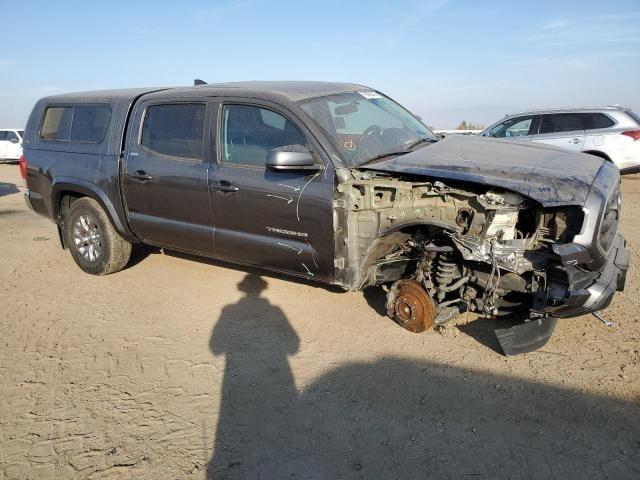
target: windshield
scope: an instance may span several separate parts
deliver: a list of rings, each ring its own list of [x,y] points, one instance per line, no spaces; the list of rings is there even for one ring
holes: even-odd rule
[[[403,153],[422,140],[436,141],[436,137],[422,122],[402,107],[388,98],[374,91],[363,91],[315,98],[300,102],[302,108],[325,133],[334,144],[344,160],[351,166],[359,166],[373,159],[388,154]]]

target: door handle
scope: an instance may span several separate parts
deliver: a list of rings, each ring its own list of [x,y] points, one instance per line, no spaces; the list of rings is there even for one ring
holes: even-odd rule
[[[574,139],[570,140],[570,143],[577,144],[581,141],[580,140],[579,138],[572,138]]]
[[[145,183],[151,180],[153,177],[145,172],[141,170],[138,170],[132,173],[127,173],[127,176],[133,179],[142,183]]]
[[[228,193],[240,191],[238,187],[233,185],[229,181],[222,180],[223,181],[216,182],[209,185],[210,190],[223,192],[224,193]]]

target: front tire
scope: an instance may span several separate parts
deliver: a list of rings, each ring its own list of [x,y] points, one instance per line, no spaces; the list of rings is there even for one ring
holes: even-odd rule
[[[65,217],[64,226],[65,244],[70,250],[72,256],[77,265],[85,272],[95,275],[106,275],[122,270],[127,264],[130,258],[132,246],[117,233],[106,214],[98,202],[90,198],[85,197],[77,200],[71,205]]]

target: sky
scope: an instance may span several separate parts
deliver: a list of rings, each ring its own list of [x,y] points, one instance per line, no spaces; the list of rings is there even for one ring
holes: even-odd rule
[[[507,114],[524,109],[619,104],[640,112],[640,0],[580,1],[501,1],[409,0],[379,1],[290,0],[148,1],[0,1],[2,16],[0,63],[0,127],[22,127],[36,99],[55,93],[121,87],[191,85],[195,77],[212,82],[252,80],[321,80],[360,83],[382,91],[422,117],[427,124],[439,128],[455,128],[462,120],[487,125]]]

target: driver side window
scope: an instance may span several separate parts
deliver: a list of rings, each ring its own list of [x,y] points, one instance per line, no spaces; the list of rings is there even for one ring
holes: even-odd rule
[[[518,137],[528,135],[533,120],[533,116],[528,116],[524,117],[518,117],[510,119],[496,126],[490,130],[489,135],[495,138],[505,138]]]
[[[224,105],[222,113],[221,144],[222,158],[223,162],[232,164],[257,167],[264,167],[270,150],[281,147],[292,145],[306,145],[306,141],[303,135],[295,125],[280,114],[269,109],[248,105]]]

